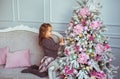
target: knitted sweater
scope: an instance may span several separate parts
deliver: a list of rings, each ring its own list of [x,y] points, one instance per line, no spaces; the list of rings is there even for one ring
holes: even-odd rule
[[[47,56],[55,58],[57,57],[57,53],[60,46],[59,43],[55,43],[55,41],[51,38],[47,38],[42,40],[42,44],[45,55],[46,56]]]

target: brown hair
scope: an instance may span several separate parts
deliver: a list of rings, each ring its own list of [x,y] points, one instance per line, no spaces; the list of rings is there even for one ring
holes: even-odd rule
[[[42,43],[42,41],[45,37],[46,33],[48,29],[48,27],[53,27],[48,23],[44,23],[40,26],[39,31],[39,45],[42,45],[41,41]]]

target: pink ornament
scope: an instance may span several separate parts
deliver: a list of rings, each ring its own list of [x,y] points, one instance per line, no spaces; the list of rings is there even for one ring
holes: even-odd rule
[[[80,9],[78,9],[77,8],[76,13],[79,13]]]
[[[88,61],[89,57],[88,55],[84,53],[80,53],[78,56],[77,62],[78,60],[79,63],[86,64],[87,64],[87,59]]]
[[[88,8],[86,7],[81,9],[80,8],[79,15],[81,15],[82,17],[86,17],[90,15],[90,12]]]
[[[64,69],[64,73],[65,75],[69,75],[73,74],[74,69],[69,67],[67,64]]]
[[[79,52],[79,48],[81,47],[78,46],[74,46],[74,49],[78,52]]]
[[[67,55],[69,55],[68,49],[66,47],[64,50],[64,54]]]
[[[88,61],[88,65],[91,65],[92,64],[91,61]]]
[[[104,46],[102,44],[98,44],[95,46],[95,50],[96,54],[97,54],[101,55],[104,51]]]
[[[74,33],[70,33],[70,37],[73,37],[74,35]]]
[[[93,41],[94,39],[93,35],[89,35],[89,39],[88,37],[89,41]]]
[[[78,72],[75,68],[73,72],[74,74],[78,74]]]
[[[101,61],[102,58],[101,55],[98,55],[93,58],[97,61]]]
[[[87,31],[88,29],[87,25],[86,27],[85,25],[84,30]]]
[[[77,34],[78,34],[82,33],[83,29],[84,29],[82,25],[83,24],[78,24],[75,26],[74,27],[73,31]]]
[[[106,78],[105,77],[105,73],[103,72],[91,71],[90,70],[90,75],[93,76],[95,76],[95,78],[102,79]]]
[[[84,27],[86,25],[86,21],[87,20],[83,19],[82,18],[81,23]]]
[[[61,74],[56,78],[60,79],[64,79],[65,75],[63,74]]]
[[[69,26],[72,27],[73,25],[72,21],[71,23],[70,21]]]
[[[105,51],[111,48],[110,47],[108,44],[105,43],[103,44],[104,48]]]
[[[90,24],[90,28],[94,30],[98,30],[102,24],[101,23],[100,21],[92,21]]]
[[[113,60],[110,58],[109,61],[110,62]]]
[[[81,46],[79,49],[80,53],[81,52],[85,51]]]
[[[111,57],[107,62],[111,62],[112,61]]]

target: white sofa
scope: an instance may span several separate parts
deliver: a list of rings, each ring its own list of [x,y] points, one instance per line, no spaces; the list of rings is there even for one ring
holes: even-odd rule
[[[30,60],[31,64],[36,64],[38,65],[41,59],[44,55],[42,48],[42,46],[41,48],[38,44],[38,29],[28,27],[28,26],[27,26],[22,25],[18,26],[10,28],[4,29],[0,29],[0,48],[2,48],[8,46],[10,49],[10,51],[14,51],[26,49],[30,49]],[[47,79],[49,78],[47,77],[45,78],[41,78],[34,75],[25,73],[21,73],[21,70],[25,69],[23,68],[17,68],[9,69],[5,69],[4,66],[0,66],[0,79]],[[56,43],[57,42],[59,41],[59,37],[60,38],[63,36],[57,32],[53,32],[53,35],[52,36]],[[51,73],[52,75],[51,71],[52,73],[52,68],[48,69],[50,70],[49,72],[49,76],[50,77],[52,76]],[[50,78],[48,79],[50,79],[52,78]]]

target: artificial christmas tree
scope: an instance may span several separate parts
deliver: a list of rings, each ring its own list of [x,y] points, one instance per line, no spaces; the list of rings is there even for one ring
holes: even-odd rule
[[[77,3],[81,6],[79,8],[74,10],[73,12],[73,16],[69,24],[66,34],[64,46],[65,46],[64,53],[65,57],[61,58],[60,57],[58,61],[59,65],[58,70],[59,70],[59,74],[63,76],[64,74],[64,79],[113,79],[113,73],[116,72],[116,68],[112,65],[110,63],[114,58],[114,56],[112,55],[110,46],[108,44],[108,37],[105,36],[102,32],[106,31],[105,30],[105,25],[104,27],[103,22],[100,17],[100,10],[101,6],[98,0],[82,0],[79,2]]]

